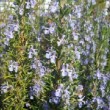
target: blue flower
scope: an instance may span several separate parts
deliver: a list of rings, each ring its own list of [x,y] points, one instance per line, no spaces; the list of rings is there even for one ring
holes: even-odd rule
[[[30,50],[29,48],[28,58],[32,58],[34,57],[32,56],[37,54],[36,48],[35,50],[32,44]]]
[[[12,72],[14,70],[14,66],[12,60],[10,62],[9,68],[8,66],[10,72]]]
[[[80,107],[81,109],[84,103],[85,105],[85,101],[83,100],[85,96],[82,96],[81,94],[77,97],[79,97],[78,102],[79,109]]]
[[[78,102],[79,109],[80,108],[82,108],[83,103],[82,102]]]
[[[50,62],[55,64],[56,62],[56,57],[57,59],[56,53],[54,53],[51,55]]]
[[[61,89],[57,89],[56,91],[55,89],[55,96],[57,97],[61,97],[62,93],[62,90]]]
[[[92,0],[92,5],[95,5],[96,4],[96,0]]]
[[[30,107],[30,103],[26,103],[26,107]]]
[[[8,81],[6,84],[2,84],[0,88],[1,90],[1,94],[7,93],[9,89],[13,89],[13,86],[8,84]]]
[[[101,84],[100,86],[100,90],[102,94],[102,97],[106,96],[105,95],[105,87],[106,89],[105,85]]]
[[[55,2],[48,8],[50,8],[50,12],[53,13],[54,13],[58,10],[59,4],[59,2]]]
[[[46,58],[49,59],[51,58],[52,52],[48,50],[46,52]]]
[[[9,65],[8,68],[10,72],[14,71],[17,72],[18,70],[18,63],[14,61],[11,60]]]
[[[5,36],[6,34],[6,37],[10,39],[14,37],[13,32],[8,30],[7,28],[4,33]]]
[[[97,97],[96,99],[97,103],[97,109],[99,109],[103,107],[104,106],[104,102],[102,98],[101,97]]]
[[[18,70],[18,63],[16,62],[15,61],[13,67],[15,72],[19,71]]]
[[[49,100],[50,104],[51,103],[57,104],[56,105],[60,103],[60,97],[51,97]]]
[[[68,75],[68,73],[67,73],[65,64],[62,65],[61,73],[62,77],[64,77]]]
[[[32,8],[34,8],[37,2],[35,1],[37,0],[30,0],[31,9]]]
[[[17,24],[13,24],[14,28],[14,31],[18,31],[19,27],[19,24],[15,23]]]
[[[21,6],[19,9],[19,14],[22,16],[24,14],[24,10]]]
[[[42,91],[42,86],[43,88],[44,84],[45,83],[41,82],[35,80],[35,84],[34,85],[30,87],[30,93],[29,91],[30,99],[32,99],[33,101],[34,97],[34,96],[39,97],[39,95],[40,95]],[[34,79],[33,78],[33,80],[34,80]]]
[[[97,78],[100,79],[101,79],[102,76],[100,71],[101,70],[97,69],[96,74]]]
[[[26,9],[30,9],[31,5],[30,7],[30,2],[28,0],[26,3]]]
[[[32,51],[29,51],[28,56],[28,58],[32,58],[33,56]]]

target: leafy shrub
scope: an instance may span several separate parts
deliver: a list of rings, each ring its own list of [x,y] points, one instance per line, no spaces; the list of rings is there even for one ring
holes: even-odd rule
[[[56,1],[56,0],[46,2],[45,0],[44,2],[37,0],[15,0],[13,3],[12,10],[13,10],[7,19],[7,22],[3,25],[2,23],[0,26],[1,31],[0,36],[0,56],[1,88],[1,110],[110,110],[110,68],[109,64],[110,60],[110,55],[109,53],[110,49],[109,40],[110,28],[107,9],[109,5],[109,1],[105,1],[101,0],[98,2],[94,0],[89,1],[73,0]]]

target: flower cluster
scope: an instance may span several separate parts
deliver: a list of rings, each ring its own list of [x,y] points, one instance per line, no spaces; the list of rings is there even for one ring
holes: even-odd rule
[[[9,89],[10,90],[13,89],[13,86],[8,84],[8,81],[6,84],[2,84],[0,88],[1,90],[1,94],[7,93]]]
[[[0,24],[1,33],[0,34],[0,59],[1,57],[0,66],[1,75],[0,77],[3,81],[3,83],[1,79],[1,83],[0,90],[1,88],[0,103],[3,98],[4,100],[2,101],[4,109],[12,109],[21,110],[25,108],[35,110],[80,110],[78,109],[85,110],[110,110],[110,97],[109,93],[110,89],[110,53],[110,41],[109,34],[110,28],[108,22],[108,18],[109,12],[104,13],[110,5],[108,0],[103,3],[95,0],[79,1],[63,0],[51,0],[42,2],[37,0],[27,0],[22,2],[19,0],[15,0],[13,9],[11,13],[7,19],[5,24]],[[100,6],[102,10],[99,11]],[[15,102],[17,102],[15,106]],[[100,3],[100,5],[97,4]]]
[[[33,58],[33,56],[37,54],[36,48],[35,50],[33,46],[31,46],[30,50],[29,48],[28,58]]]
[[[10,72],[14,72],[12,71],[18,72],[18,63],[14,61],[11,60],[9,66],[10,67],[8,67]]]
[[[45,55],[47,59],[49,59],[51,63],[56,63],[56,57],[57,59],[56,53],[57,52],[51,49],[49,49],[46,51],[46,55]]]
[[[19,31],[19,23],[17,23],[15,22],[14,24],[14,16],[10,15],[9,18],[9,22],[7,26],[5,28],[4,35],[6,36],[5,39],[4,43],[5,45],[9,45],[9,43],[10,39],[14,38],[14,33]]]
[[[37,0],[27,0],[26,5],[26,9],[34,8],[37,2],[35,1]]]
[[[30,94],[29,92],[30,96],[30,99],[33,100],[35,95],[36,96],[38,97],[41,93],[42,89],[42,88],[44,84],[41,82],[41,84],[40,84],[37,82],[34,86],[30,87]]]

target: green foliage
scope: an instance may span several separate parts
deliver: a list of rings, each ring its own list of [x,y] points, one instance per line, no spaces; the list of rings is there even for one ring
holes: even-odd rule
[[[6,21],[5,20],[6,25],[4,27],[0,27],[1,31],[0,36],[0,76],[1,92],[0,96],[1,110],[85,110],[89,109],[88,106],[90,106],[90,109],[95,110],[95,109],[100,110],[100,103],[98,106],[98,102],[93,102],[94,98],[98,99],[98,97],[105,98],[106,101],[104,106],[108,106],[108,100],[110,88],[110,53],[109,55],[110,47],[109,40],[110,28],[108,22],[104,13],[105,1],[103,0],[96,1],[94,6],[91,2],[89,5],[86,1],[78,0],[73,1],[71,0],[60,0],[58,5],[58,9],[54,12],[57,5],[52,5],[53,1],[49,4],[51,8],[44,12],[44,8],[42,5],[45,1],[44,2],[37,0],[35,1],[37,2],[35,6],[30,8],[26,8],[26,0],[15,0],[15,7],[11,7],[13,11],[5,13]],[[101,85],[105,85],[105,93],[104,97],[100,87]],[[15,27],[10,27],[14,25],[18,24],[18,28],[16,31]],[[45,56],[50,52],[51,54],[49,58]],[[10,35],[11,31],[14,37],[10,39],[11,33]],[[55,92],[58,96],[61,93],[61,96],[55,97]],[[80,12],[81,16],[77,14]],[[59,89],[60,93],[57,93]],[[10,42],[7,44],[8,40]],[[58,98],[56,100],[53,98]],[[102,74],[102,76],[99,75]]]

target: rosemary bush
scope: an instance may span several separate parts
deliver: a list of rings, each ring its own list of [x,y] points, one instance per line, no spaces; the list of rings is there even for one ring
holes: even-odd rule
[[[12,10],[6,19],[6,22],[0,24],[0,69],[0,104],[1,110],[109,110],[110,108],[110,42],[110,35],[109,12],[109,8],[110,2],[102,0],[48,0],[41,1],[39,0],[15,0],[12,6],[9,6]]]

